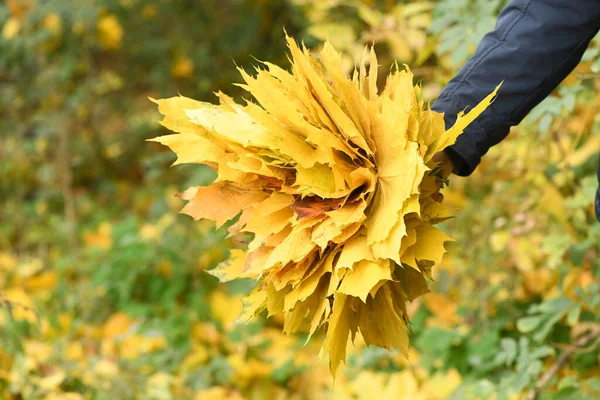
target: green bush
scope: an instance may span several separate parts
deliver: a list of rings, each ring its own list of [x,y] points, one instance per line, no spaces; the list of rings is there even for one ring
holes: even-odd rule
[[[211,102],[219,89],[239,99],[237,65],[250,71],[258,58],[286,66],[283,29],[314,47],[328,37],[344,52],[347,69],[374,39],[385,72],[395,60],[408,63],[423,87],[424,97],[433,100],[491,26],[505,1],[469,0],[410,1],[225,0],[221,1],[151,0],[60,1],[9,0],[0,5],[0,276],[4,312],[0,318],[0,399],[370,399],[375,390],[385,398],[428,399],[595,399],[599,397],[600,227],[593,218],[593,198],[600,134],[599,87],[600,41],[596,38],[578,69],[503,142],[489,153],[472,178],[453,178],[445,200],[460,211],[443,226],[456,239],[442,267],[435,272],[430,294],[411,306],[412,350],[408,361],[394,353],[357,344],[334,386],[325,363],[317,360],[319,337],[302,347],[304,337],[283,337],[280,320],[262,318],[246,326],[229,325],[240,306],[240,294],[253,282],[233,282],[223,286],[203,271],[223,260],[234,243],[209,223],[193,221],[177,213],[183,202],[173,195],[192,185],[208,184],[215,176],[209,168],[187,165],[169,168],[175,156],[147,139],[164,133],[154,106],[148,99],[180,94]]]

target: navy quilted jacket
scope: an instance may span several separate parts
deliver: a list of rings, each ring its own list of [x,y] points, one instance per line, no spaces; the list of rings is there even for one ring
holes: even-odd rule
[[[471,174],[487,151],[506,137],[511,126],[517,125],[532,109],[555,89],[558,85],[578,64],[590,41],[600,31],[600,0],[512,0],[502,11],[498,18],[495,28],[482,39],[474,55],[448,84],[432,107],[435,111],[446,112],[446,125],[450,126],[458,112],[476,104],[492,91],[499,81],[504,80],[497,99],[484,113],[459,136],[457,143],[445,151],[456,167],[455,173],[463,177]],[[600,188],[595,198],[596,216],[600,221]],[[597,176],[600,182],[600,165]]]

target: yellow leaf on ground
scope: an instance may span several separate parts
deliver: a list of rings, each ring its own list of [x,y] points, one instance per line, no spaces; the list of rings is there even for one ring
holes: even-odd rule
[[[422,392],[427,400],[443,400],[451,396],[461,383],[462,382],[462,378],[458,371],[454,368],[445,373],[439,372],[426,379],[421,389]]]
[[[57,13],[50,13],[45,16],[43,20],[43,24],[44,28],[48,29],[54,36],[59,36],[62,32],[62,21],[60,17]]]
[[[234,390],[223,387],[217,387],[219,386],[206,389],[202,390],[194,394],[193,400],[244,400],[240,393]]]
[[[443,326],[449,328],[459,323],[461,319],[457,314],[457,303],[453,301],[443,294],[441,293],[430,293],[423,298],[425,304],[429,311],[437,317],[437,319],[443,322]]]
[[[24,353],[26,357],[33,360],[37,363],[46,363],[50,358],[53,352],[53,349],[51,345],[38,341],[32,340],[28,340],[23,343],[24,349]]]
[[[12,253],[4,251],[0,253],[0,271],[5,272],[3,273],[12,272],[17,264],[17,259]]]
[[[103,326],[103,333],[104,337],[109,338],[114,338],[127,332],[134,326],[134,322],[129,315],[123,312],[118,312],[111,315],[106,321]]]
[[[111,378],[115,376],[119,373],[119,369],[118,365],[114,362],[106,359],[100,359],[93,367],[93,371],[102,378]]]
[[[81,394],[74,392],[62,392],[52,393],[43,398],[45,399],[43,400],[84,400],[84,398]]]
[[[196,322],[191,329],[190,335],[192,339],[195,343],[204,343],[212,345],[218,344],[221,340],[219,332],[216,327],[214,323],[210,322]]]
[[[49,375],[43,377],[39,382],[39,387],[44,391],[51,391],[57,389],[63,382],[67,376],[64,370],[57,369],[53,369]]]
[[[14,320],[25,320],[31,323],[36,323],[37,321],[33,300],[31,298],[23,289],[17,288],[12,288],[7,290],[3,293],[3,297],[11,303],[10,311]]]
[[[83,241],[86,246],[95,247],[101,249],[107,249],[111,248],[112,244],[112,226],[107,222],[102,222],[99,226],[96,232],[88,232],[84,233],[83,237]]]
[[[429,400],[421,393],[419,393],[419,383],[417,379],[409,368],[397,373],[391,375],[383,392],[382,397],[383,398],[399,400]]]
[[[108,50],[115,50],[120,48],[122,44],[122,40],[124,35],[124,31],[119,21],[115,15],[109,14],[101,17],[97,22],[97,27],[98,41],[101,47]]]
[[[84,354],[83,347],[81,343],[77,341],[68,344],[66,349],[65,351],[65,355],[68,360],[81,362],[84,361]]]
[[[195,346],[192,350],[183,360],[180,365],[179,368],[181,374],[186,374],[204,363],[209,360],[209,356],[207,351],[205,347],[199,346]]]
[[[171,68],[171,74],[176,78],[187,78],[191,76],[194,70],[194,63],[189,58],[185,57],[177,57],[173,64]]]
[[[19,34],[21,27],[21,23],[19,18],[14,17],[10,17],[5,23],[2,29],[2,35],[5,39],[9,40],[15,38]]]
[[[221,322],[225,326],[229,326],[236,320],[243,308],[242,297],[244,296],[238,295],[231,296],[221,290],[217,290],[212,292],[209,298],[211,313],[216,320]]]
[[[43,273],[39,275],[34,276],[24,281],[24,285],[29,291],[44,290],[51,290],[55,288],[57,283],[58,277],[56,271],[49,271]]]
[[[165,337],[150,337],[138,334],[134,334],[128,336],[119,342],[119,354],[126,359],[134,359],[140,357],[140,356],[166,347],[167,343]]]

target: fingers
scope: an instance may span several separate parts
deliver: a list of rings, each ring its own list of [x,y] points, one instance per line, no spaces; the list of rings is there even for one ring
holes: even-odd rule
[[[454,166],[449,158],[444,151],[443,151],[436,153],[432,158],[432,160],[441,164],[442,164],[443,168],[442,173],[443,177],[446,178],[454,171]]]
[[[444,197],[442,193],[438,192],[437,193],[433,193],[431,196],[433,200],[439,203],[441,203],[443,201]]]
[[[437,152],[432,158],[432,160],[438,162],[442,162],[448,159],[445,153],[446,152],[440,151],[442,152]]]

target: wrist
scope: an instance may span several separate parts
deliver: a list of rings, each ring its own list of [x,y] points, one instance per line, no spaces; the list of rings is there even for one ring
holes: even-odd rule
[[[452,165],[452,173],[459,175],[461,174],[461,172],[468,168],[466,161],[455,151],[451,148],[446,148],[444,151],[449,163]]]

